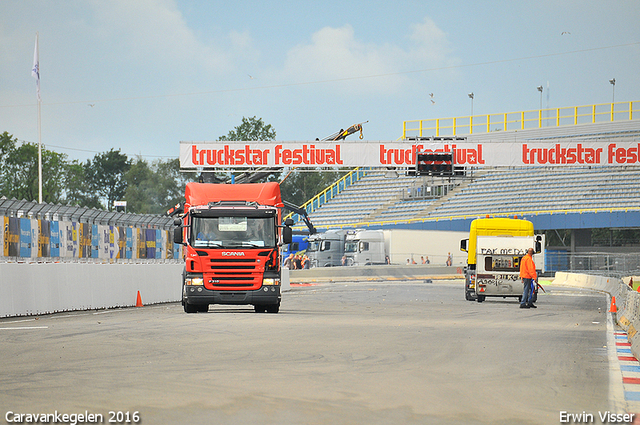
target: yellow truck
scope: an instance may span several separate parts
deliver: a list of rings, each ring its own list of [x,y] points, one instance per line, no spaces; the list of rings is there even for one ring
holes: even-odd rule
[[[514,218],[484,218],[473,220],[470,226],[469,238],[461,240],[460,249],[468,254],[467,266],[465,270],[465,298],[470,301],[483,302],[486,297],[514,297],[521,298],[523,290],[522,282],[519,276],[520,261],[530,247],[535,249],[534,261],[537,269],[544,272],[544,255],[543,250],[544,236],[534,234],[534,226],[530,221]]]

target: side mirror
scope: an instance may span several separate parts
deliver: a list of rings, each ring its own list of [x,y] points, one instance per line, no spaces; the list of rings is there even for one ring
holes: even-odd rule
[[[294,219],[288,218],[287,218],[284,223],[285,226],[290,227],[294,225],[295,224],[293,220]]]
[[[460,250],[466,252],[468,252],[468,244],[469,240],[468,239],[464,239],[460,241]]]
[[[174,225],[177,226],[181,226],[182,224],[182,219],[178,218],[175,218],[173,222]]]
[[[541,240],[542,242],[542,238],[541,236],[537,236],[536,238],[535,247],[535,252],[537,253],[541,253],[542,251],[542,245]]]
[[[282,230],[282,243],[284,244],[288,244],[292,243],[292,229],[287,224]]]
[[[175,229],[174,230],[174,235],[173,239],[175,244],[183,244],[183,229],[179,227]]]

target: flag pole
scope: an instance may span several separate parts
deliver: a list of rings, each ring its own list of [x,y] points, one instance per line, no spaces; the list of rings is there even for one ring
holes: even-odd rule
[[[32,70],[32,76],[36,79],[37,97],[37,114],[38,136],[38,202],[43,203],[42,194],[42,153],[41,130],[41,101],[40,88],[39,55],[38,38],[40,33],[36,32],[35,48],[34,53],[34,62]]]
[[[38,168],[39,190],[39,203],[43,203],[42,190],[42,152],[41,129],[41,101],[39,98],[38,103]]]

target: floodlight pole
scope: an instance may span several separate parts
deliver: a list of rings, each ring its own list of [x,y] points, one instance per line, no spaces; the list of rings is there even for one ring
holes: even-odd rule
[[[615,78],[609,80],[610,84],[612,84],[612,104],[615,103],[615,85],[616,81]]]
[[[536,87],[538,88],[537,89],[540,93],[540,110],[542,110],[542,102],[543,86],[541,85]]]

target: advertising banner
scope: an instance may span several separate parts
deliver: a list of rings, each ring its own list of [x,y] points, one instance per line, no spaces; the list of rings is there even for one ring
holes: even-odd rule
[[[50,221],[50,257],[60,257],[60,242],[59,221]]]
[[[155,245],[156,249],[155,258],[158,259],[163,259],[162,252],[164,246],[162,236],[162,231],[158,229],[156,229],[156,234],[155,241],[156,241]]]
[[[146,258],[151,259],[155,259],[156,247],[156,233],[155,229],[145,229],[146,237]]]
[[[134,258],[133,256],[134,238],[133,234],[133,230],[131,227],[127,227],[126,230],[126,259],[130,259]]]
[[[4,217],[4,257],[17,257],[19,253],[20,227],[20,219],[15,217]]]
[[[173,231],[164,231],[164,238],[166,253],[166,258],[169,259],[177,258],[178,257],[174,257],[173,246]]]
[[[32,242],[31,229],[31,221],[27,218],[20,218],[20,237],[19,256],[22,257],[27,258],[31,257]]]
[[[139,259],[147,258],[146,253],[147,255],[146,238],[146,229],[142,229],[138,228],[136,229],[137,237],[137,257],[135,258],[141,258]]]
[[[325,142],[321,141],[277,142],[270,141],[244,142],[225,141],[205,142],[180,142],[180,166],[184,169],[214,168],[281,167],[313,168],[318,167],[400,167],[415,166],[416,152],[453,152],[455,165],[472,167],[499,166],[567,166],[588,165],[595,166],[640,164],[640,142],[623,142],[613,139],[608,140],[578,141],[559,139],[550,141],[482,142],[471,142],[461,139],[448,142],[360,141]]]
[[[91,245],[91,258],[99,258],[99,241],[100,233],[99,235],[98,225],[91,225],[91,233],[90,237]]]
[[[51,231],[50,222],[47,220],[38,220],[38,253],[37,257],[50,257],[50,249]]]
[[[91,258],[91,244],[92,240],[91,227],[92,225],[85,223],[78,223],[79,229],[79,258]]]
[[[79,230],[79,224],[74,222],[64,222],[62,225],[64,229],[61,233],[64,237],[63,245],[64,247],[64,252],[63,256],[65,257],[82,258],[82,252],[80,248],[81,234]]]
[[[127,230],[123,227],[115,227],[114,231],[116,235],[117,245],[117,254],[116,258],[121,259],[127,258],[125,252],[127,241]]]

